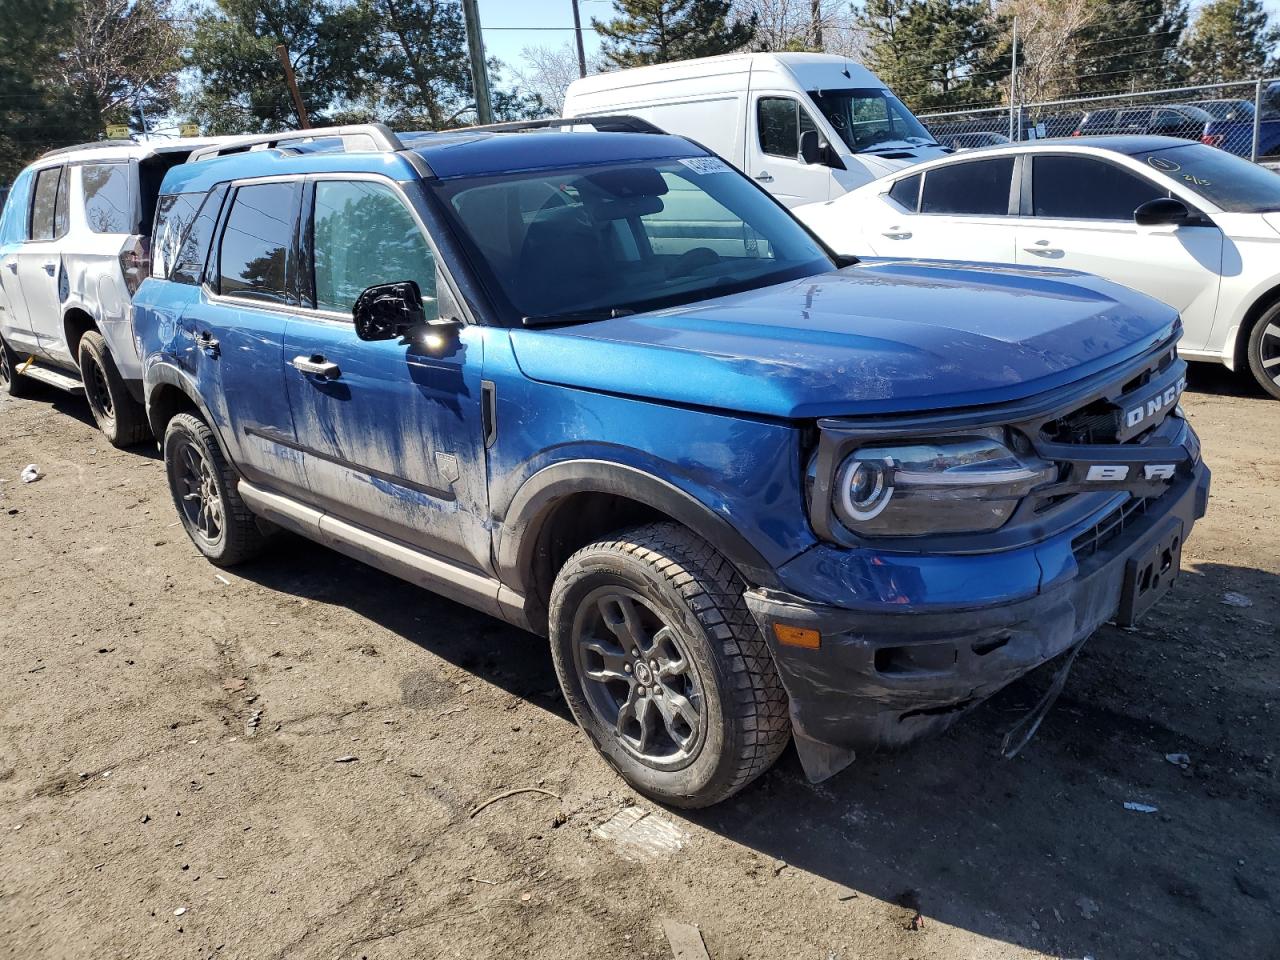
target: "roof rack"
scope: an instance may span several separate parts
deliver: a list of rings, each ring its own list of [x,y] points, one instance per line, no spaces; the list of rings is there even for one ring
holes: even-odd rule
[[[132,147],[140,145],[135,141],[130,139],[107,139],[96,141],[81,143],[54,149],[41,154],[40,159],[77,151],[102,147],[114,147],[125,146]]]
[[[521,132],[531,130],[554,128],[563,128],[588,125],[593,127],[599,132],[616,132],[662,134],[666,132],[648,121],[635,116],[622,114],[609,114],[521,121],[514,121],[462,128],[458,131],[441,131],[446,132],[481,131],[494,132]]]
[[[200,160],[258,149],[269,149],[288,146],[292,142],[301,142],[333,138],[341,138],[344,151],[398,152],[405,147],[395,133],[382,123],[369,123],[304,129],[282,133],[246,136],[225,143],[215,144],[195,150],[188,159],[188,163]]]

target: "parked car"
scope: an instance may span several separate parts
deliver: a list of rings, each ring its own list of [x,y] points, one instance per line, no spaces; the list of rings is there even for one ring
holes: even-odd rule
[[[202,554],[224,567],[254,555],[268,530],[281,526],[546,637],[571,711],[609,762],[641,792],[673,805],[704,806],[733,794],[772,765],[792,734],[810,777],[828,777],[862,750],[901,745],[940,729],[1011,680],[1078,644],[1105,620],[1132,621],[1169,587],[1183,540],[1204,510],[1210,477],[1177,401],[1185,379],[1175,311],[1133,291],[1084,274],[956,265],[840,264],[784,209],[726,163],[687,139],[663,135],[554,131],[545,123],[412,136],[364,127],[377,150],[343,150],[355,127],[322,151],[295,153],[287,136],[264,138],[254,152],[199,151],[164,178],[156,234],[176,215],[190,225],[173,257],[155,261],[134,302],[148,408],[180,520]]]
[[[996,132],[978,132],[958,133],[940,138],[941,144],[955,152],[990,146],[1006,144],[1011,142],[1008,136]]]
[[[1206,126],[1201,139],[1205,144],[1222,149],[1241,157],[1254,159],[1255,113],[1252,103],[1243,102],[1248,108],[1247,113],[1242,107],[1236,116],[1222,117],[1215,115],[1215,119]],[[1257,119],[1257,136],[1258,140],[1256,158],[1261,161],[1280,159],[1280,81],[1270,84],[1264,94],[1261,114]]]
[[[1185,328],[1179,352],[1190,359],[1224,363],[1231,369],[1248,370],[1268,394],[1280,396],[1280,176],[1227,153],[1167,137],[1110,137],[1049,140],[985,150],[981,158],[934,161],[901,176],[886,178],[832,203],[801,208],[795,212],[839,253],[861,256],[919,257],[1065,267],[1097,274],[1161,299],[1179,311]]]
[[[691,137],[758,181],[788,207],[831,198],[904,166],[945,153],[934,137],[872,72],[842,56],[805,53],[752,53],[695,59],[598,74],[574,81],[567,90],[563,117],[610,114],[635,115],[667,132]]]
[[[75,393],[85,393],[96,422],[108,440],[117,447],[135,444],[149,438],[142,398],[140,365],[130,323],[130,299],[147,271],[149,232],[160,182],[167,170],[210,140],[176,140],[160,143],[98,142],[51,151],[21,171],[0,214],[0,389],[18,396],[30,381],[39,381]]]
[[[1074,131],[1073,136],[1130,135],[1154,135],[1176,137],[1199,141],[1213,117],[1200,108],[1182,104],[1168,104],[1136,108],[1095,110],[1084,114],[1079,127]]]
[[[1251,122],[1255,113],[1255,107],[1253,101],[1238,99],[1214,99],[1210,100],[1195,101],[1189,104],[1204,110],[1217,120],[1247,120]]]

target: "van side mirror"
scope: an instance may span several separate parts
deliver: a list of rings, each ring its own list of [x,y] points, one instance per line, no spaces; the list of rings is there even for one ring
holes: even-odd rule
[[[1137,225],[1144,226],[1169,225],[1180,226],[1195,222],[1199,219],[1184,202],[1175,198],[1161,197],[1147,201],[1134,210],[1134,220]]]
[[[809,130],[801,134],[799,143],[801,160],[807,164],[815,164],[821,162],[822,152],[819,135],[816,130]]]
[[[375,285],[364,290],[357,299],[353,308],[353,318],[357,336],[363,341],[377,341],[397,339],[405,335],[408,330],[425,322],[425,314],[420,289],[415,281],[401,281]]]

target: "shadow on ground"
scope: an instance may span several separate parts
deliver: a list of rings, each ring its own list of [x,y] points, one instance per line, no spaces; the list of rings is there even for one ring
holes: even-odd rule
[[[920,908],[929,922],[941,921],[991,938],[1066,956],[1221,958],[1279,958],[1280,846],[1275,828],[1280,802],[1274,775],[1274,726],[1270,713],[1277,672],[1272,656],[1280,603],[1270,599],[1249,610],[1223,607],[1219,598],[1228,589],[1260,598],[1280,598],[1278,578],[1247,567],[1207,566],[1187,575],[1136,632],[1103,627],[1081,654],[1064,694],[1030,746],[1013,762],[995,756],[1001,736],[1032,705],[1047,682],[1046,670],[1028,677],[981,706],[948,733],[901,754],[866,758],[824,785],[808,785],[791,749],[771,774],[736,798],[708,811],[670,814],[860,894],[903,905],[903,924]],[[338,604],[569,722],[544,641],[330,552],[286,536],[265,558],[236,572],[272,590]],[[812,908],[838,916],[839,893]],[[1155,814],[1125,810],[1126,800],[1157,806]],[[1186,770],[1164,759],[1180,752],[1192,757]]]

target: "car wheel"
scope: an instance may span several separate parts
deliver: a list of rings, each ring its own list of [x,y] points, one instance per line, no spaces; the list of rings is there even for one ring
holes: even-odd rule
[[[87,331],[81,338],[78,349],[78,361],[87,400],[97,425],[108,441],[115,447],[123,448],[139,444],[151,437],[144,407],[130,395],[103,337],[97,331]]]
[[[165,467],[172,497],[184,527],[196,546],[210,561],[219,566],[228,567],[251,558],[261,551],[265,539],[256,519],[239,495],[237,488],[238,475],[227,462],[212,430],[199,416],[184,412],[173,417],[166,430],[163,445]]]
[[[1273,398],[1280,399],[1280,303],[1274,305],[1255,323],[1250,336],[1247,348],[1249,367],[1254,377],[1262,388]]]
[[[745,585],[729,562],[710,545],[676,523],[658,523],[627,531],[579,549],[562,567],[553,586],[549,615],[552,653],[560,683],[574,716],[600,752],[636,790],[660,802],[682,807],[706,807],[729,797],[768,770],[790,740],[788,702],[763,634],[744,603]]]
[[[28,395],[28,389],[30,382],[17,372],[23,361],[11,350],[4,338],[0,338],[0,394],[17,398]]]

